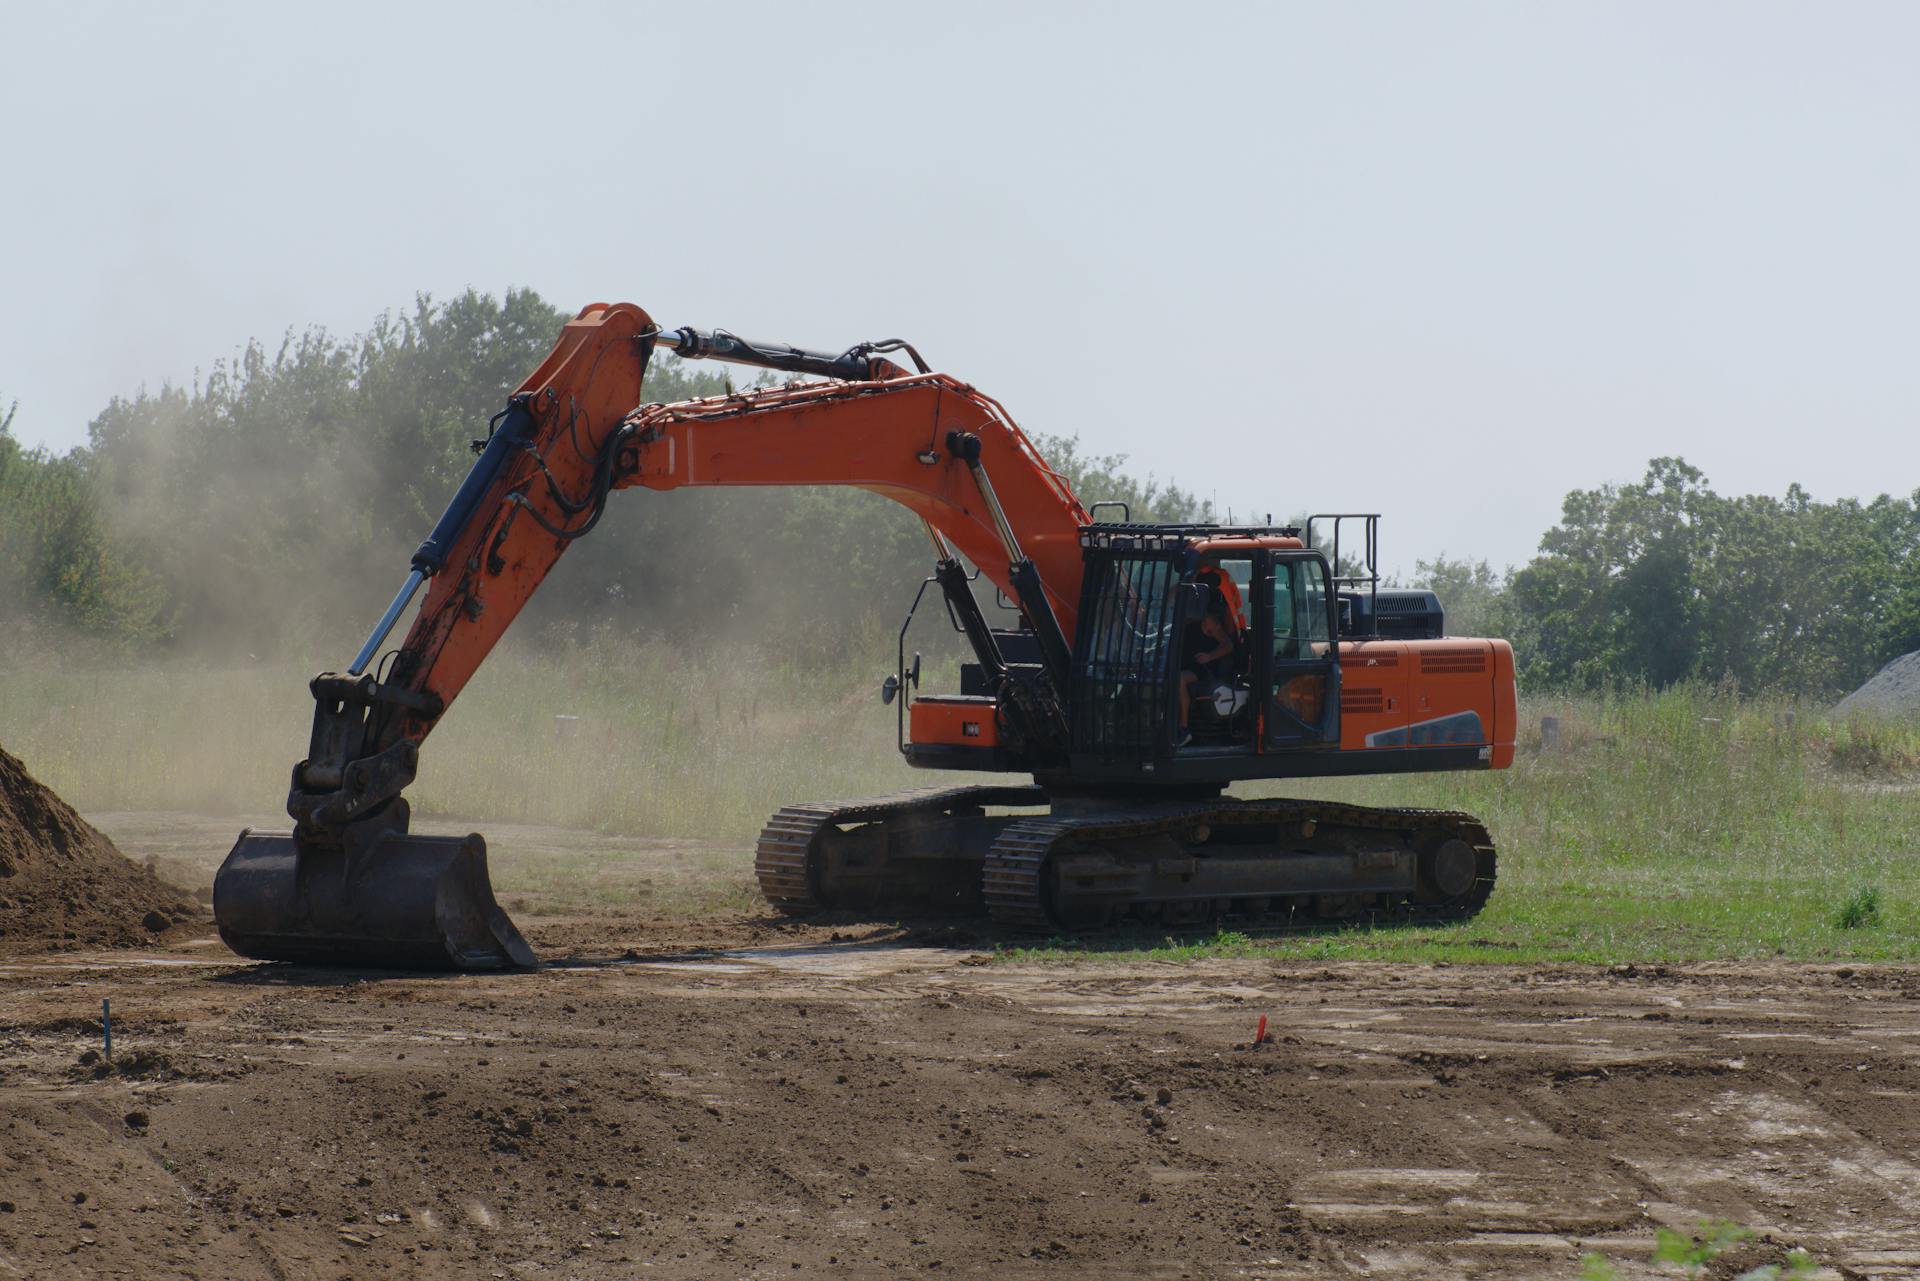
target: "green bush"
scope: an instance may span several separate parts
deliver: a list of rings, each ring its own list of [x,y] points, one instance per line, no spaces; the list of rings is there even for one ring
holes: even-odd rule
[[[1877,887],[1864,887],[1848,898],[1837,913],[1835,919],[1836,927],[1845,930],[1855,930],[1879,925],[1880,893]]]
[[[10,604],[0,621],[12,633],[33,625],[118,641],[150,640],[166,631],[168,618],[161,586],[142,569],[123,540],[111,533],[102,517],[89,454],[84,450],[62,457],[23,448],[11,432],[18,407],[11,406],[0,418],[0,597]],[[21,635],[5,637],[10,650],[24,644]]]

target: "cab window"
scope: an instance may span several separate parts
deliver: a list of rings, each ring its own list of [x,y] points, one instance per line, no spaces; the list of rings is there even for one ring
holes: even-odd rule
[[[1325,656],[1330,639],[1328,620],[1328,586],[1323,565],[1316,559],[1275,561],[1272,578],[1274,634],[1273,653],[1276,662],[1311,661]]]
[[[1338,675],[1331,667],[1332,649],[1329,615],[1329,585],[1324,564],[1317,557],[1276,557],[1271,564],[1272,660],[1265,734],[1268,747],[1304,746],[1337,739],[1337,721],[1330,719],[1330,681]]]
[[[1299,575],[1298,608],[1298,630],[1302,643],[1309,647],[1311,656],[1323,656],[1331,639],[1329,628],[1330,611],[1329,591],[1325,567],[1318,559],[1294,562]]]

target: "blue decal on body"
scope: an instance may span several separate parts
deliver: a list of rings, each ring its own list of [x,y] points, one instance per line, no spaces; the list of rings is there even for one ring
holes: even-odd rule
[[[1477,712],[1465,711],[1428,720],[1404,727],[1379,731],[1368,735],[1365,741],[1367,747],[1407,747],[1477,745],[1487,741],[1482,722]]]

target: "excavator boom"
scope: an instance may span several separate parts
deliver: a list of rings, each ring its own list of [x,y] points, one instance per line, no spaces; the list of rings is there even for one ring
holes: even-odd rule
[[[944,374],[908,373],[882,353],[913,350],[896,339],[829,354],[687,329],[663,331],[637,306],[593,304],[566,325],[554,351],[518,389],[475,447],[480,457],[415,556],[405,580],[347,671],[314,678],[315,722],[308,756],[294,768],[287,808],[296,825],[290,833],[244,832],[215,879],[215,914],[224,938],[237,952],[265,959],[472,968],[530,965],[533,954],[490,894],[483,839],[412,836],[403,791],[414,778],[421,745],[570,544],[597,526],[613,489],[738,485],[848,484],[882,494],[914,510],[942,541],[1022,604],[1051,644],[1061,680],[1079,593],[1078,529],[1089,519],[1084,508],[997,403]],[[835,379],[670,405],[640,406],[646,367],[657,345],[694,359],[710,358]],[[384,640],[424,585],[426,595],[405,639],[387,663],[375,664]]]
[[[414,556],[406,580],[345,673],[323,673],[310,683],[317,706],[308,757],[295,766],[286,808],[296,824],[292,832],[243,832],[214,880],[214,910],[223,939],[238,953],[264,959],[409,968],[502,968],[532,965],[533,953],[492,895],[483,840],[409,835],[409,806],[401,794],[416,773],[420,743],[568,545],[596,522],[610,486],[611,454],[624,417],[638,400],[655,326],[638,307],[591,307],[566,326],[555,349],[494,419],[474,467]],[[380,646],[423,584],[428,591],[409,634],[387,670],[369,672]]]

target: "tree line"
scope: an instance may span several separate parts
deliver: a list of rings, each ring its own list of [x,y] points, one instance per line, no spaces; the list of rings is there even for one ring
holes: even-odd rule
[[[318,329],[288,333],[274,348],[255,342],[192,381],[112,400],[90,425],[88,444],[63,456],[28,450],[0,431],[0,562],[31,567],[9,596],[11,621],[129,643],[241,655],[354,644],[474,459],[469,446],[571,318],[529,290],[494,297],[471,291],[442,303],[426,298],[345,340]],[[529,607],[526,629],[601,624],[656,627],[696,645],[726,632],[780,635],[798,652],[842,646],[850,632],[896,616],[929,565],[924,531],[902,507],[862,490],[831,487],[617,493],[596,533],[572,546]],[[1128,501],[1144,519],[1203,520],[1209,507],[1191,493],[1127,473],[1123,457],[1088,454],[1069,438],[1039,443],[1079,491]],[[656,403],[725,393],[733,373],[691,364],[660,350],[650,364],[643,397]]]
[[[527,289],[496,297],[471,291],[442,303],[426,298],[346,339],[315,328],[249,346],[192,381],[112,400],[90,425],[88,444],[63,455],[23,448],[11,431],[16,409],[0,421],[0,625],[14,635],[85,637],[100,645],[257,654],[352,643],[471,462],[467,444],[547,351],[567,316]],[[1820,503],[1795,485],[1784,497],[1719,495],[1682,459],[1655,459],[1641,481],[1573,492],[1527,565],[1499,572],[1482,560],[1421,562],[1412,578],[1440,592],[1454,634],[1509,636],[1530,688],[1731,679],[1747,690],[1823,694],[1851,688],[1883,662],[1920,645],[1920,496]],[[841,488],[621,493],[600,528],[565,556],[529,610],[531,627],[602,624],[656,628],[694,644],[725,632],[779,637],[797,655],[844,646],[853,631],[895,618],[928,562],[918,521],[879,496]],[[1133,474],[1122,455],[1087,454],[1072,438],[1036,436],[1043,452],[1086,500],[1126,500],[1137,520],[1206,520],[1212,510],[1192,492]],[[648,374],[646,400],[668,401],[723,392],[727,376],[659,354]]]
[[[1559,522],[1543,536],[1538,554],[1523,567],[1500,574],[1483,561],[1422,563],[1415,576],[1434,586],[1449,609],[1449,630],[1511,637],[1525,682],[1534,689],[1592,689],[1629,683],[1663,687],[1682,681],[1730,682],[1745,691],[1827,696],[1852,689],[1891,659],[1920,649],[1920,490],[1906,498],[1817,502],[1796,483],[1782,496],[1717,494],[1701,471],[1678,458],[1658,458],[1639,481],[1568,493]]]

